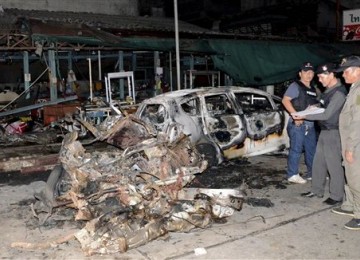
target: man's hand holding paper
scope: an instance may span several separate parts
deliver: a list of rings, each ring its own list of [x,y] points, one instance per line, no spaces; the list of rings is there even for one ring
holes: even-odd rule
[[[320,108],[316,106],[309,106],[309,107],[302,111],[292,113],[291,116],[295,119],[304,119],[306,116],[307,115],[323,113],[325,110],[324,108]]]

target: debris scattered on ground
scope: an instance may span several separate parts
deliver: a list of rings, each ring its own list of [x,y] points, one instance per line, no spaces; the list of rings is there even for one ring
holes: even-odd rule
[[[195,248],[194,250],[195,256],[198,256],[207,254],[207,252],[205,248]]]
[[[265,198],[246,198],[246,200],[245,202],[249,205],[253,206],[254,207],[265,207],[270,208],[268,207],[272,207],[275,205],[269,199]]]
[[[111,121],[110,119],[97,126],[82,122],[98,141],[104,141],[110,144],[107,150],[88,152],[79,141],[77,131],[69,133],[64,138],[59,157],[61,165],[55,167],[43,189],[35,194],[37,201],[31,208],[40,225],[46,225],[65,209],[70,209],[67,214],[71,213],[73,218],[82,227],[72,235],[78,240],[85,255],[106,254],[125,251],[145,244],[170,232],[188,232],[195,228],[207,228],[215,221],[231,216],[235,210],[241,210],[244,199],[244,195],[239,188],[229,189],[185,188],[197,175],[203,173],[209,165],[191,144],[189,137],[182,134],[170,142],[165,135],[156,132],[144,122],[131,116],[127,116]],[[42,248],[46,246],[53,246],[73,238],[66,234],[63,238],[39,245],[20,242],[12,245],[21,248]]]

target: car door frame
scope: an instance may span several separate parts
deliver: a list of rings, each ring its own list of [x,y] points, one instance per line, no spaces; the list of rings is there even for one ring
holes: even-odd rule
[[[202,106],[202,110],[203,130],[206,135],[223,150],[228,149],[231,147],[236,146],[244,142],[247,135],[246,130],[242,116],[232,97],[229,92],[225,91],[224,92],[212,93],[205,93],[200,96],[199,95]],[[215,96],[225,96],[229,102],[232,109],[232,113],[221,113],[218,115],[212,115],[208,108],[206,104],[206,98]],[[225,140],[223,141],[219,140],[219,135],[221,134],[225,135],[225,139],[229,138],[229,140]],[[223,126],[225,124],[226,128],[217,128],[216,124]],[[217,133],[216,129],[220,129]],[[218,133],[221,131],[223,133]]]
[[[259,154],[278,151],[285,149],[289,147],[289,139],[286,128],[288,119],[288,114],[281,106],[277,106],[274,100],[275,96],[263,91],[259,90],[233,90],[234,99],[238,105],[244,115],[246,122],[246,126],[248,134],[247,139],[250,139],[245,142],[246,150],[246,154],[249,156],[253,156]],[[265,97],[269,100],[272,110],[268,112],[261,113],[258,118],[265,121],[266,117],[266,113],[268,113],[269,120],[276,115],[279,119],[281,121],[268,132],[263,133],[259,135],[255,138],[250,135],[254,135],[254,133],[251,133],[251,126],[248,125],[250,120],[248,119],[252,116],[256,117],[256,113],[259,113],[259,111],[254,111],[251,113],[245,110],[239,101],[236,93],[240,93],[260,95]],[[256,121],[252,122],[255,126]]]

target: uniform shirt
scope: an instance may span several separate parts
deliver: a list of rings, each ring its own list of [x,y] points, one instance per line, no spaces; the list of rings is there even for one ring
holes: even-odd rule
[[[341,137],[342,149],[343,153],[346,150],[352,152],[359,148],[360,140],[360,81],[353,83],[351,87],[345,103],[342,110],[340,114],[339,123],[339,128]]]
[[[289,85],[289,86],[284,94],[284,96],[286,96],[292,99],[297,98],[299,95],[298,83],[294,82],[293,83]],[[312,121],[306,121],[306,124],[310,126],[313,126],[314,124],[314,122]],[[290,123],[294,121],[290,115],[289,120]]]
[[[308,120],[312,120],[325,121],[327,120],[343,106],[346,99],[346,96],[340,91],[336,91],[332,97],[331,96],[331,100],[329,104],[323,113],[318,114],[308,115],[305,118]],[[336,85],[333,87],[338,87],[342,84],[338,81]],[[329,88],[325,90],[325,92],[329,92],[334,88]]]

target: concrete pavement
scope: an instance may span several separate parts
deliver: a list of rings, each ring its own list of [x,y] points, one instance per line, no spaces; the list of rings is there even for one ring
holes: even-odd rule
[[[20,250],[8,247],[11,241],[27,240],[48,238],[50,233],[55,238],[68,233],[71,229],[39,229],[29,230],[25,225],[25,219],[9,219],[14,204],[30,195],[31,191],[30,185],[17,187],[3,186],[0,190],[1,221],[3,234],[0,239],[0,254],[3,259],[142,259],[150,260],[173,259],[360,259],[360,231],[346,230],[343,225],[352,217],[337,215],[330,212],[331,208],[321,202],[327,198],[328,192],[323,199],[301,197],[300,193],[310,190],[311,182],[303,185],[297,184],[286,185],[286,189],[277,189],[273,186],[269,186],[262,189],[254,189],[248,190],[248,197],[269,199],[274,205],[273,207],[257,207],[244,204],[243,209],[227,219],[227,223],[214,223],[211,227],[204,229],[197,229],[187,233],[171,233],[167,236],[156,240],[122,254],[85,257],[78,242],[74,240],[54,248],[42,250]],[[275,170],[284,169],[286,162],[286,157],[260,156],[249,160],[252,164],[256,164],[258,170],[271,168]]]
[[[171,234],[170,239],[166,241],[155,241],[135,250],[142,259],[360,259],[360,231],[353,231],[347,230],[343,226],[352,217],[336,215],[330,212],[331,208],[321,202],[325,199],[313,198],[304,198],[298,195],[310,187],[310,183],[303,185],[289,185],[287,189],[281,190],[269,190],[265,192],[261,190],[254,196],[270,197],[275,206],[270,208],[245,206],[241,211],[232,216],[226,224],[215,224],[211,228],[197,231],[187,234]],[[200,247],[205,249],[206,253],[202,255],[196,256],[195,249]]]

